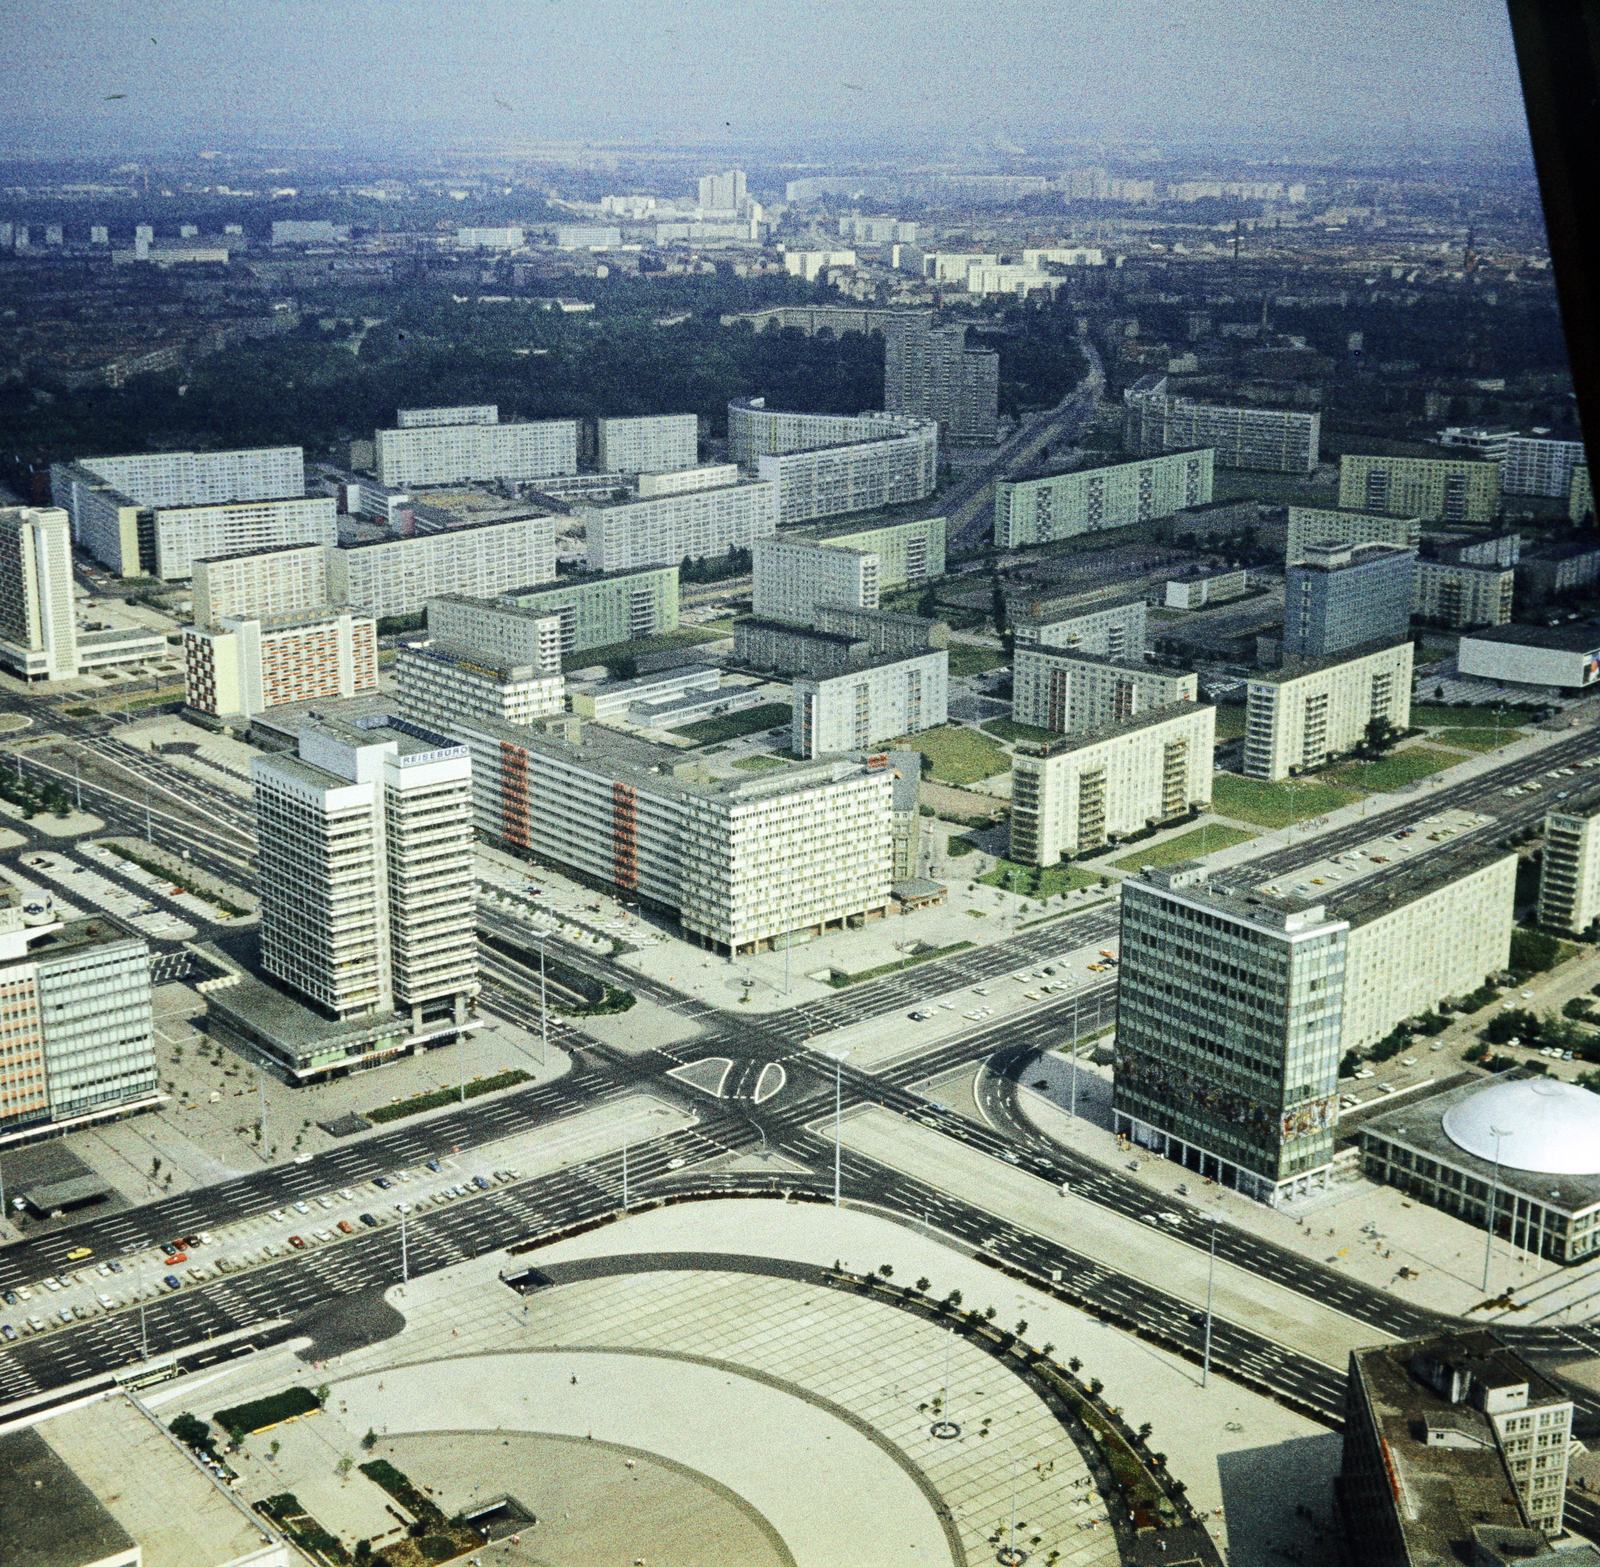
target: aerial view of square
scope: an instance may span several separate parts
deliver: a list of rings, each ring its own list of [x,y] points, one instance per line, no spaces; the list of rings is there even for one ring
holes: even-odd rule
[[[1600,40],[1579,0],[1235,0],[1228,6],[675,4],[15,0],[5,23],[19,82],[0,140],[0,1567],[1600,1567],[1600,555],[1585,429],[1600,429],[1592,126]]]

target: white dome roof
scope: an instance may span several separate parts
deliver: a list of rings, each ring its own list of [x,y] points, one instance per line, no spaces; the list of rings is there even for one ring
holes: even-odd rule
[[[1492,1163],[1498,1154],[1500,1164],[1517,1169],[1551,1174],[1582,1175],[1600,1173],[1600,1096],[1572,1084],[1542,1078],[1498,1083],[1457,1103],[1443,1117],[1443,1130],[1462,1149]]]

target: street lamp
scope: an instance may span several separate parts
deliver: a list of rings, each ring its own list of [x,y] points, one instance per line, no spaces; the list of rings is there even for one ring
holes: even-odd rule
[[[1020,1462],[1014,1453],[1011,1458],[1013,1467],[1009,1537],[1009,1543],[996,1551],[996,1560],[1004,1567],[1020,1567],[1026,1562],[1028,1553],[1016,1546],[1016,1510],[1018,1479]]]
[[[842,1137],[842,1062],[851,1051],[847,1049],[832,1054],[836,1064],[835,1158],[834,1163],[834,1207],[841,1207],[841,1159]]]
[[[943,1392],[940,1408],[942,1414],[930,1427],[930,1434],[938,1440],[952,1440],[960,1435],[961,1427],[951,1417],[950,1401],[951,1363],[951,1347],[953,1342],[954,1328],[947,1328],[947,1335]]]
[[[1484,1293],[1488,1293],[1493,1240],[1495,1231],[1501,1140],[1512,1133],[1492,1125],[1489,1130],[1495,1139],[1495,1154],[1493,1178],[1491,1184],[1486,1223],[1486,1245],[1482,1286]]]
[[[1216,1236],[1219,1216],[1214,1213],[1211,1217],[1208,1275],[1202,1377],[1202,1388],[1208,1387],[1212,1340],[1213,1322],[1214,1275],[1216,1250]]]

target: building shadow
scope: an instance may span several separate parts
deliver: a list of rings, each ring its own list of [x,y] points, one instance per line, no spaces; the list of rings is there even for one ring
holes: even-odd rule
[[[1258,1447],[1238,1449],[1218,1454],[1217,1464],[1227,1533],[1229,1567],[1281,1567],[1284,1562],[1304,1563],[1308,1567],[1339,1567],[1340,1557],[1331,1531],[1332,1481],[1340,1466],[1343,1438],[1331,1432]]]

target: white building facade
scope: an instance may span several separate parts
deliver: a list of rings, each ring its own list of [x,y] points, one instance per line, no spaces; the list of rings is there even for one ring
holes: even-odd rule
[[[597,461],[600,471],[626,473],[661,473],[693,468],[698,460],[698,418],[693,413],[636,417],[600,418],[597,422]]]
[[[1013,719],[1018,723],[1059,733],[1073,733],[1112,725],[1152,710],[1198,699],[1198,677],[1194,672],[1133,657],[1110,658],[1068,648],[1016,647],[1013,668]]]
[[[819,603],[869,609],[879,606],[880,560],[875,552],[832,546],[825,541],[778,537],[758,541],[753,548],[753,579],[752,612],[757,617],[812,625]]]
[[[517,480],[571,475],[577,473],[577,423],[573,419],[492,425],[474,422],[419,426],[375,431],[376,475],[381,484],[397,489],[498,479]]]
[[[70,678],[80,673],[75,617],[69,516],[63,508],[0,508],[0,661],[28,681]]]
[[[775,532],[778,518],[778,490],[775,484],[761,480],[609,504],[576,506],[573,514],[584,526],[589,570],[599,572],[627,571],[649,566],[677,566],[686,557],[697,559],[721,556],[734,547],[748,548]]]
[[[792,749],[797,756],[811,758],[866,749],[893,738],[944,725],[948,718],[948,652],[939,648],[906,656],[890,654],[868,659],[835,674],[797,677],[792,686]]]

